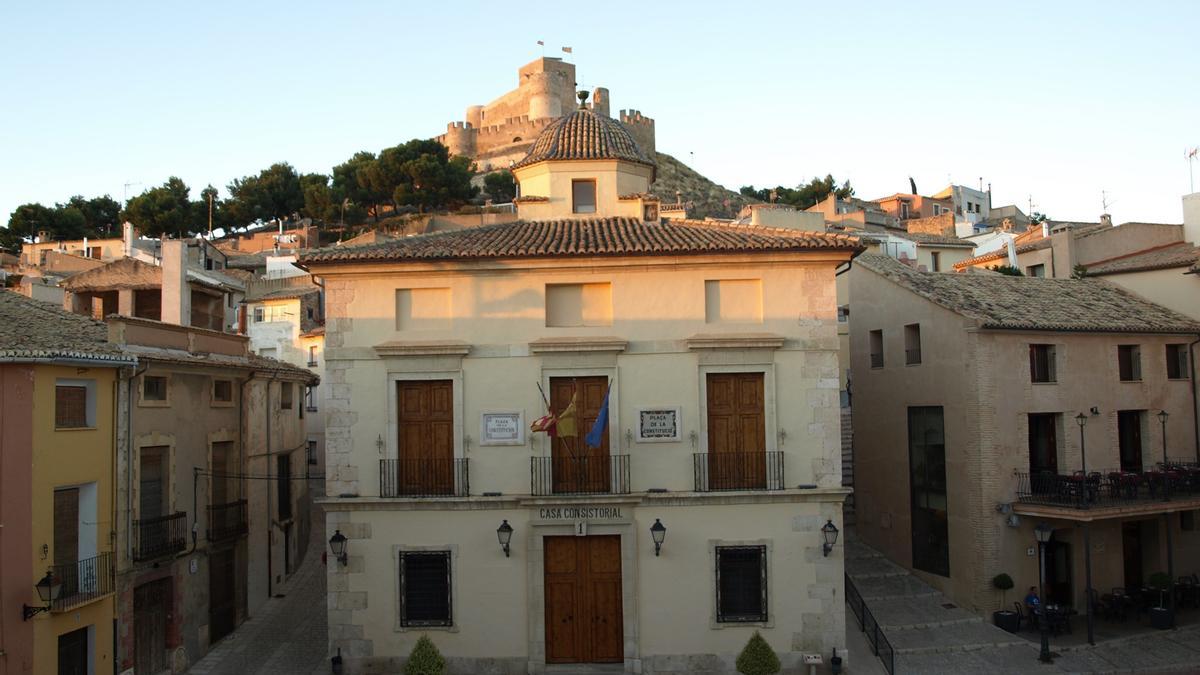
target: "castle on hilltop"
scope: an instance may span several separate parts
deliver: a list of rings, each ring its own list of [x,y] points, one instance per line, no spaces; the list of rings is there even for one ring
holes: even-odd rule
[[[521,67],[518,72],[518,86],[486,105],[472,105],[466,108],[464,121],[449,122],[446,133],[436,137],[452,154],[472,158],[482,172],[505,168],[523,159],[540,132],[551,123],[572,111],[576,106],[576,66],[554,57],[541,57]],[[619,120],[647,156],[653,158],[655,150],[655,121],[636,110],[620,110]],[[608,88],[594,88],[587,107],[599,115],[610,116]]]

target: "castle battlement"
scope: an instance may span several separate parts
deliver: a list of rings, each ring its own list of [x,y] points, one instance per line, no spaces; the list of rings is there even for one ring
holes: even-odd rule
[[[465,120],[448,123],[446,133],[434,138],[454,155],[465,156],[473,160],[484,159],[487,166],[503,166],[510,160],[519,160],[540,132],[552,122],[571,112],[577,106],[575,66],[558,58],[542,57],[524,65],[518,70],[518,86],[485,105],[471,105],[466,108]],[[655,145],[654,121],[637,110],[621,110],[620,120],[646,154],[653,156]],[[597,87],[588,106],[597,113],[608,116],[610,95],[607,88]]]

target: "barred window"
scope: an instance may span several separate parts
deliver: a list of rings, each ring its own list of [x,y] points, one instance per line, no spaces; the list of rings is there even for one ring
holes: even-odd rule
[[[400,558],[400,581],[401,595],[400,622],[402,626],[453,626],[451,608],[450,551],[432,552],[402,552]]]
[[[281,409],[290,410],[293,406],[293,397],[294,393],[293,388],[293,383],[289,382],[283,382],[280,386],[280,390],[281,400],[280,405]]]
[[[167,400],[167,378],[163,376],[151,376],[147,375],[143,377],[143,399],[147,401],[157,401],[159,402]]]
[[[216,402],[232,402],[232,381],[228,380],[213,380],[213,400]]]
[[[768,620],[766,546],[728,546],[716,548],[717,572],[717,621],[722,623],[747,622],[763,622]]]
[[[86,386],[78,385],[60,385],[56,385],[55,416],[55,427],[60,428],[83,428],[88,426],[87,411],[87,405],[88,391]]]

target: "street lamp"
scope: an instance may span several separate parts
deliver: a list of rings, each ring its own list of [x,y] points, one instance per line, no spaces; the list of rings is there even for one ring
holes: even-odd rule
[[[1166,426],[1169,414],[1166,410],[1161,410],[1157,415],[1161,425],[1162,435],[1162,445],[1163,461],[1162,466],[1164,501],[1169,501],[1169,468],[1167,455],[1166,436]]]
[[[831,520],[827,519],[827,522],[821,529],[823,537],[823,556],[828,556],[837,540],[839,532],[838,528],[833,524]]]
[[[1046,663],[1052,662],[1049,645],[1048,627],[1045,588],[1045,547],[1053,535],[1053,528],[1044,522],[1037,525],[1034,529],[1039,551],[1039,588],[1040,604],[1039,626],[1041,637],[1041,645],[1039,657],[1040,661]]]
[[[513,532],[513,528],[505,519],[497,529],[497,533],[498,541],[504,552],[506,557],[510,557],[510,544]]]
[[[661,548],[665,540],[666,532],[666,528],[657,517],[655,523],[651,526],[650,531],[655,548],[655,553],[656,557],[660,555]]]
[[[46,575],[34,585],[39,599],[43,602],[43,607],[32,607],[28,605],[23,605],[23,620],[28,620],[37,614],[49,611],[54,601],[58,600],[62,589],[61,581],[53,575],[53,570],[48,570]]]
[[[1080,430],[1081,460],[1082,483],[1081,486],[1081,499],[1087,502],[1089,484],[1087,480],[1086,459],[1086,450],[1085,443],[1084,428],[1087,422],[1087,417],[1084,413],[1080,412],[1075,418]]]
[[[348,565],[348,556],[346,551],[347,545],[347,538],[339,530],[335,530],[335,534],[330,538],[329,543],[331,551],[335,558],[344,566]]]

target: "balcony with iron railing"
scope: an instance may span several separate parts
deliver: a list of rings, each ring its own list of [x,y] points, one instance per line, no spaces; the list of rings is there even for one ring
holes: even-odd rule
[[[586,455],[580,456],[530,457],[531,491],[534,496],[561,495],[585,495],[628,494],[630,490],[630,478],[629,455]]]
[[[207,536],[208,541],[215,542],[238,538],[248,532],[247,509],[247,500],[239,500],[229,503],[210,505],[207,508],[208,527]]]
[[[147,561],[180,552],[186,549],[187,544],[186,533],[186,512],[178,512],[169,515],[132,521],[134,538],[133,557],[135,561]]]
[[[1049,471],[1035,472],[1016,472],[1017,486],[1016,496],[1018,505],[1074,510],[1119,509],[1153,510],[1165,502],[1175,502],[1171,508],[1177,508],[1180,501],[1194,501],[1200,507],[1200,463],[1184,460],[1169,460],[1148,470],[1136,471],[1117,469],[1105,469],[1064,474]]]
[[[784,490],[784,453],[779,451],[767,452],[695,453],[693,457],[694,483],[696,492],[742,490]]]
[[[91,602],[114,592],[114,576],[113,553],[105,552],[92,557],[68,564],[54,565],[51,569],[54,579],[62,585],[58,598],[51,603],[51,611],[60,612]]]
[[[380,496],[392,498],[401,497],[463,497],[470,495],[469,466],[467,458],[446,459],[427,459],[380,459]]]

